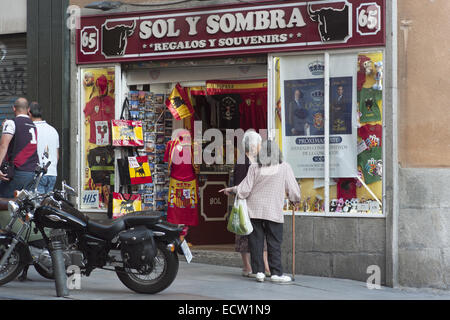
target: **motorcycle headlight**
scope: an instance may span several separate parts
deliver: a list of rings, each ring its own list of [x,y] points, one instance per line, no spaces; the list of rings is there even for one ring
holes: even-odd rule
[[[17,214],[19,212],[20,208],[18,204],[14,201],[9,201],[8,204],[8,211],[10,212],[11,216]]]

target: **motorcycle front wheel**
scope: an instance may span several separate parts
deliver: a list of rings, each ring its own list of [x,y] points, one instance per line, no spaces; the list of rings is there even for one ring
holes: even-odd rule
[[[128,288],[138,293],[151,294],[157,293],[167,288],[174,280],[177,274],[179,266],[178,255],[174,252],[170,252],[162,242],[157,244],[158,249],[151,272],[145,273],[134,269],[126,268],[120,268],[116,267],[116,273],[121,282]]]
[[[0,286],[5,284],[15,279],[22,271],[26,264],[19,251],[18,250],[18,246],[16,246],[7,260],[5,265],[0,269]],[[0,260],[7,250],[10,244],[1,243],[0,246]]]

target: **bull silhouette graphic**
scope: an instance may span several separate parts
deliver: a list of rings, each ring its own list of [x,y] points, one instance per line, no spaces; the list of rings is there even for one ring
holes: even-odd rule
[[[185,105],[185,101],[180,97],[177,96],[171,99],[171,103],[177,108],[183,105]]]
[[[343,9],[328,8],[322,8],[317,10],[313,10],[311,3],[308,6],[308,13],[312,21],[320,23],[318,27],[320,35],[322,42],[337,41],[341,41],[346,39],[349,35],[349,7],[346,3]]]
[[[130,213],[134,211],[134,207],[133,202],[135,201],[131,199],[129,200],[128,200],[121,202],[120,207],[120,213],[122,214],[126,214]]]
[[[136,175],[139,175],[141,177],[145,177],[146,173],[145,172],[145,168],[144,170],[143,166],[139,166],[141,167],[135,168]]]
[[[106,57],[123,56],[126,50],[128,38],[133,34],[136,27],[136,21],[134,20],[132,26],[122,25],[117,25],[112,27],[108,27],[105,22],[102,27],[102,52]]]

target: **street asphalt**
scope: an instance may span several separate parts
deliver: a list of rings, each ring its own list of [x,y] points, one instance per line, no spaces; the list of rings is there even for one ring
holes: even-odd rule
[[[70,290],[70,296],[63,298],[56,297],[55,282],[43,278],[31,267],[28,273],[29,280],[25,282],[13,281],[0,287],[0,299],[5,300],[136,300],[450,300],[450,291],[442,291],[403,289],[396,289],[385,287],[378,289],[368,289],[366,283],[351,280],[295,275],[295,281],[289,284],[275,284],[267,280],[260,284],[253,279],[242,277],[240,268],[196,263],[188,264],[184,261],[180,261],[180,269],[174,282],[165,290],[157,294],[151,295],[138,294],[131,291],[121,283],[114,272],[102,270],[94,270],[90,277],[82,277],[80,290]]]

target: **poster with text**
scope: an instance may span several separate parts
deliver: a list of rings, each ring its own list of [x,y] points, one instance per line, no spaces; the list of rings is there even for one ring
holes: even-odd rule
[[[324,60],[322,55],[306,56],[284,57],[280,58],[282,103],[283,142],[283,155],[287,162],[292,165],[296,178],[324,178],[325,149],[324,86]],[[357,57],[353,55],[337,55],[330,57],[330,85],[329,104],[330,152],[330,178],[357,177],[357,153],[356,98],[356,70],[352,67]]]

